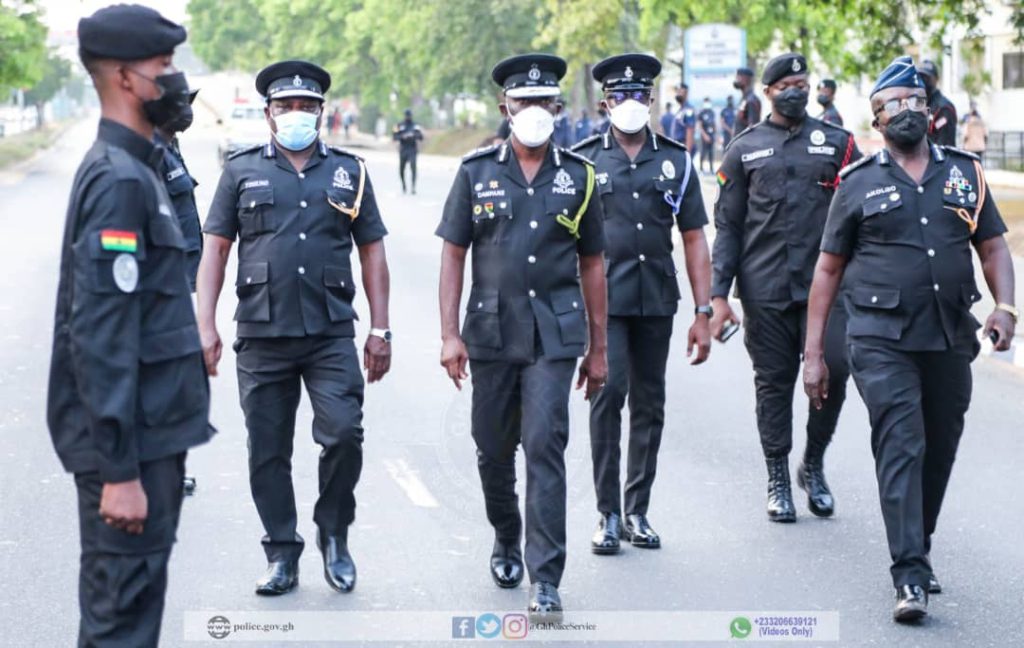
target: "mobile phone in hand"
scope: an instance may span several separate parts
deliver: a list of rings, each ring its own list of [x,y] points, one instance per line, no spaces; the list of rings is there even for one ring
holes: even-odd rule
[[[723,343],[727,342],[740,328],[740,324],[730,321],[732,322],[727,323],[723,329],[722,334],[720,340]]]

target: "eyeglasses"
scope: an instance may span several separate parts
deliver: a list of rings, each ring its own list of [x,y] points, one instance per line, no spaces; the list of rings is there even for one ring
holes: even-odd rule
[[[874,113],[876,115],[884,110],[890,116],[895,116],[907,109],[917,112],[921,112],[927,109],[927,101],[925,97],[917,95],[915,95],[901,99],[893,99],[886,102]]]
[[[622,103],[627,100],[631,99],[638,102],[643,103],[649,102],[652,93],[648,90],[634,90],[632,91],[613,91],[606,93],[606,99],[610,99],[616,103]]]
[[[286,103],[276,104],[271,104],[270,109],[270,113],[274,116],[279,116],[291,111],[296,110],[315,115],[319,115],[321,111],[321,105],[315,102],[303,102],[291,104]]]

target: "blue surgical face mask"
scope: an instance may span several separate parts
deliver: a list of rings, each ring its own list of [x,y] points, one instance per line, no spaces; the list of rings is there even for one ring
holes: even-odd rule
[[[274,135],[277,142],[283,147],[291,151],[301,151],[310,146],[316,138],[318,133],[317,122],[319,116],[299,110],[292,111],[273,117],[277,130]]]

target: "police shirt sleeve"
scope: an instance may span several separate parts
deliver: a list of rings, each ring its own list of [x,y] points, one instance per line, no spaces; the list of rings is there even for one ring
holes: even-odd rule
[[[859,204],[855,209],[850,209],[848,205],[848,184],[844,182],[840,184],[832,199],[820,247],[820,251],[841,256],[848,258],[852,256],[857,236],[860,208]]]
[[[140,272],[144,271],[145,217],[153,208],[147,204],[145,188],[134,178],[105,183],[102,177],[83,198],[79,215],[79,232],[73,244],[73,299],[69,325],[72,367],[84,407],[87,426],[95,447],[100,479],[106,483],[130,481],[139,476],[136,431],[141,319]]]
[[[434,233],[445,240],[461,247],[469,247],[472,241],[472,211],[469,176],[465,166],[460,166],[444,206],[441,222]]]
[[[699,177],[696,169],[692,169],[688,183],[685,188],[679,212],[676,216],[677,226],[681,232],[702,228],[708,223],[708,219],[702,195]],[[692,159],[683,162],[688,164],[692,167]],[[689,158],[689,153],[685,151],[684,155]]]
[[[978,179],[978,184],[984,187],[984,201],[977,218],[977,228],[971,238],[972,242],[977,244],[988,239],[1003,235],[1008,231],[986,181],[983,176]]]
[[[239,228],[238,213],[238,195],[235,177],[230,165],[225,165],[213,198],[203,229],[205,233],[216,235],[234,241],[237,236]]]
[[[719,194],[714,207],[716,234],[712,257],[713,275],[711,297],[727,297],[739,266],[747,208],[748,183],[742,164],[740,151],[742,147],[730,146],[726,153],[716,179],[719,185]]]
[[[388,233],[383,221],[376,201],[372,183],[367,173],[365,180],[364,193],[358,216],[352,223],[351,232],[354,243],[358,246],[363,246],[381,239]]]
[[[579,238],[577,242],[577,251],[580,256],[589,256],[602,253],[605,248],[603,203],[595,187],[590,200],[581,220],[579,231]]]

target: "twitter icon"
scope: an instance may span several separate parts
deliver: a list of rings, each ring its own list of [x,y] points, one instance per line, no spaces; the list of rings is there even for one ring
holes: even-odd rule
[[[476,633],[478,637],[488,639],[496,637],[501,633],[502,627],[501,619],[495,614],[491,613],[487,613],[477,617],[476,622]]]

